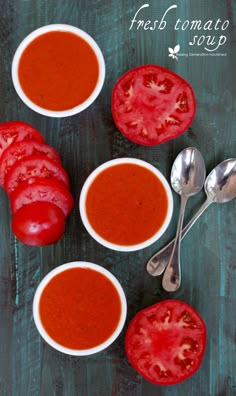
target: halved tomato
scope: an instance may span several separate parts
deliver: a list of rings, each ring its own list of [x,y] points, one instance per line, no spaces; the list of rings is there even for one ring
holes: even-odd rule
[[[199,368],[203,358],[206,344],[206,327],[203,320],[200,316],[190,305],[178,300],[167,300],[158,303],[141,311],[134,317],[129,325],[126,335],[125,344],[126,353],[129,361],[133,366],[144,378],[153,383],[163,385],[171,385],[183,381],[195,373]]]
[[[37,154],[44,155],[49,158],[58,163],[61,163],[60,157],[58,152],[52,147],[43,143],[40,143],[36,141],[30,140],[24,140],[20,142],[15,142],[9,145],[4,151],[0,159],[0,185],[4,185],[4,180],[6,175],[10,169],[16,162],[22,158],[30,155]]]
[[[57,242],[63,235],[65,227],[65,216],[60,208],[51,202],[35,202],[28,205],[22,206],[15,214],[12,221],[12,230],[16,236],[22,243],[33,246],[43,246]]]
[[[34,128],[30,125],[24,122],[20,121],[12,121],[8,122],[2,123],[0,125],[0,157],[5,149],[11,144],[14,142],[18,142],[27,139],[31,139],[39,142],[42,143],[44,142],[44,137]]]
[[[30,155],[16,162],[11,168],[5,177],[5,181],[4,186],[7,193],[10,196],[17,186],[26,180],[36,177],[40,177],[49,179],[54,178],[61,183],[67,188],[69,189],[69,181],[68,176],[66,172],[61,165],[48,158],[43,155]]]
[[[121,77],[114,86],[112,94],[112,113],[115,124],[120,131],[125,137],[138,144],[148,146],[154,146],[175,138],[187,130],[193,120],[196,109],[196,103],[193,90],[187,81],[178,75],[167,69],[156,65],[143,65],[130,70]]]
[[[41,178],[33,178],[23,182],[17,186],[11,195],[11,208],[13,215],[19,209],[23,206],[27,205],[34,202],[40,202],[44,201],[53,203],[61,209],[66,217],[67,217],[72,209],[74,202],[73,198],[69,191],[59,182],[54,178],[47,179]]]

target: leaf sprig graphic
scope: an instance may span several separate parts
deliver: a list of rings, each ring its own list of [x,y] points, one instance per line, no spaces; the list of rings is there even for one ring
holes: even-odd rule
[[[173,49],[170,47],[168,48],[169,52],[169,57],[171,57],[173,59],[179,60],[178,59],[177,55],[180,49],[180,45],[176,45]]]

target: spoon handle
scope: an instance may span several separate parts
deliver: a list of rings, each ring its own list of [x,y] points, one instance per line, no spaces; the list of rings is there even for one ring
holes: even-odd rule
[[[152,276],[160,276],[164,271],[168,263],[168,261],[172,251],[175,239],[174,239],[170,242],[164,247],[159,251],[152,256],[147,263],[147,264],[146,268],[148,273]],[[182,229],[181,239],[183,239],[194,224],[201,215],[208,207],[212,202],[213,202],[211,198],[208,197],[193,217],[186,226]]]
[[[179,217],[176,235],[173,248],[163,277],[162,282],[163,289],[170,292],[178,289],[180,285],[181,281],[180,255],[180,249],[181,235],[183,223],[185,209],[188,197],[182,194],[181,199],[181,204]]]

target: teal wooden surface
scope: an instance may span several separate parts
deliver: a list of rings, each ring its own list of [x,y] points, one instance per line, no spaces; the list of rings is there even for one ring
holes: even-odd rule
[[[75,207],[68,221],[64,238],[55,245],[41,249],[24,246],[15,239],[10,228],[11,218],[8,201],[4,191],[0,190],[0,396],[7,396],[170,396],[194,395],[213,396],[236,396],[236,266],[235,262],[236,252],[236,200],[224,205],[213,204],[197,223],[182,244],[182,260],[183,282],[179,291],[170,295],[162,290],[160,279],[150,277],[145,271],[145,265],[150,256],[174,236],[178,216],[179,198],[174,194],[175,208],[172,224],[160,241],[140,252],[128,253],[113,252],[97,244],[87,233],[81,223],[78,208],[78,199],[83,182],[93,169],[109,159],[125,156],[135,157],[146,160],[157,166],[168,179],[172,163],[179,151],[188,146],[195,146],[203,153],[208,172],[223,159],[236,156],[236,84],[235,78],[236,2],[232,0],[151,0],[147,2],[131,0],[67,0],[0,0],[0,122],[18,119],[30,123],[44,135],[48,144],[53,145],[61,154],[64,166],[69,174],[75,201]],[[117,276],[124,288],[128,302],[128,314],[125,329],[115,343],[105,351],[93,356],[80,358],[63,355],[46,345],[37,333],[32,316],[32,299],[37,286],[44,275],[57,265],[74,260],[88,260],[104,266]],[[92,35],[102,49],[106,63],[106,78],[103,90],[94,104],[82,113],[67,119],[53,119],[44,117],[28,109],[15,94],[11,79],[11,63],[15,50],[22,39],[34,29],[50,23],[67,23],[80,27]],[[208,331],[207,349],[201,369],[184,383],[170,387],[156,386],[141,378],[127,362],[124,350],[124,340],[125,330],[130,320],[137,311],[153,303],[169,297],[182,299],[196,308],[205,320]],[[155,63],[177,72],[191,83],[195,91],[197,102],[197,113],[192,125],[186,133],[177,139],[152,148],[138,146],[123,138],[112,121],[110,105],[112,87],[121,74],[130,68],[145,63]],[[168,48],[180,44],[180,53],[206,53],[202,46],[189,46],[195,35],[215,36],[216,44],[221,34],[226,37],[226,43],[213,52],[227,55],[179,55],[177,60],[168,57]],[[187,20],[216,21],[219,17],[222,21],[229,20],[229,25],[225,30],[197,31],[173,29],[178,18],[183,22]],[[131,28],[131,21],[137,10],[145,4],[150,5],[140,11],[138,19],[158,21],[170,6],[177,5],[166,14],[166,26],[164,30],[137,29],[136,24]],[[186,213],[187,221],[204,200],[204,191],[189,201]]]

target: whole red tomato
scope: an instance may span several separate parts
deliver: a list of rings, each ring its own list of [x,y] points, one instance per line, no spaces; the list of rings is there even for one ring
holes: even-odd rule
[[[13,217],[12,224],[12,230],[18,239],[25,244],[35,246],[39,246],[48,245],[57,242],[63,235],[65,227],[65,216],[60,208],[51,202],[36,202],[23,206],[17,210]]]

